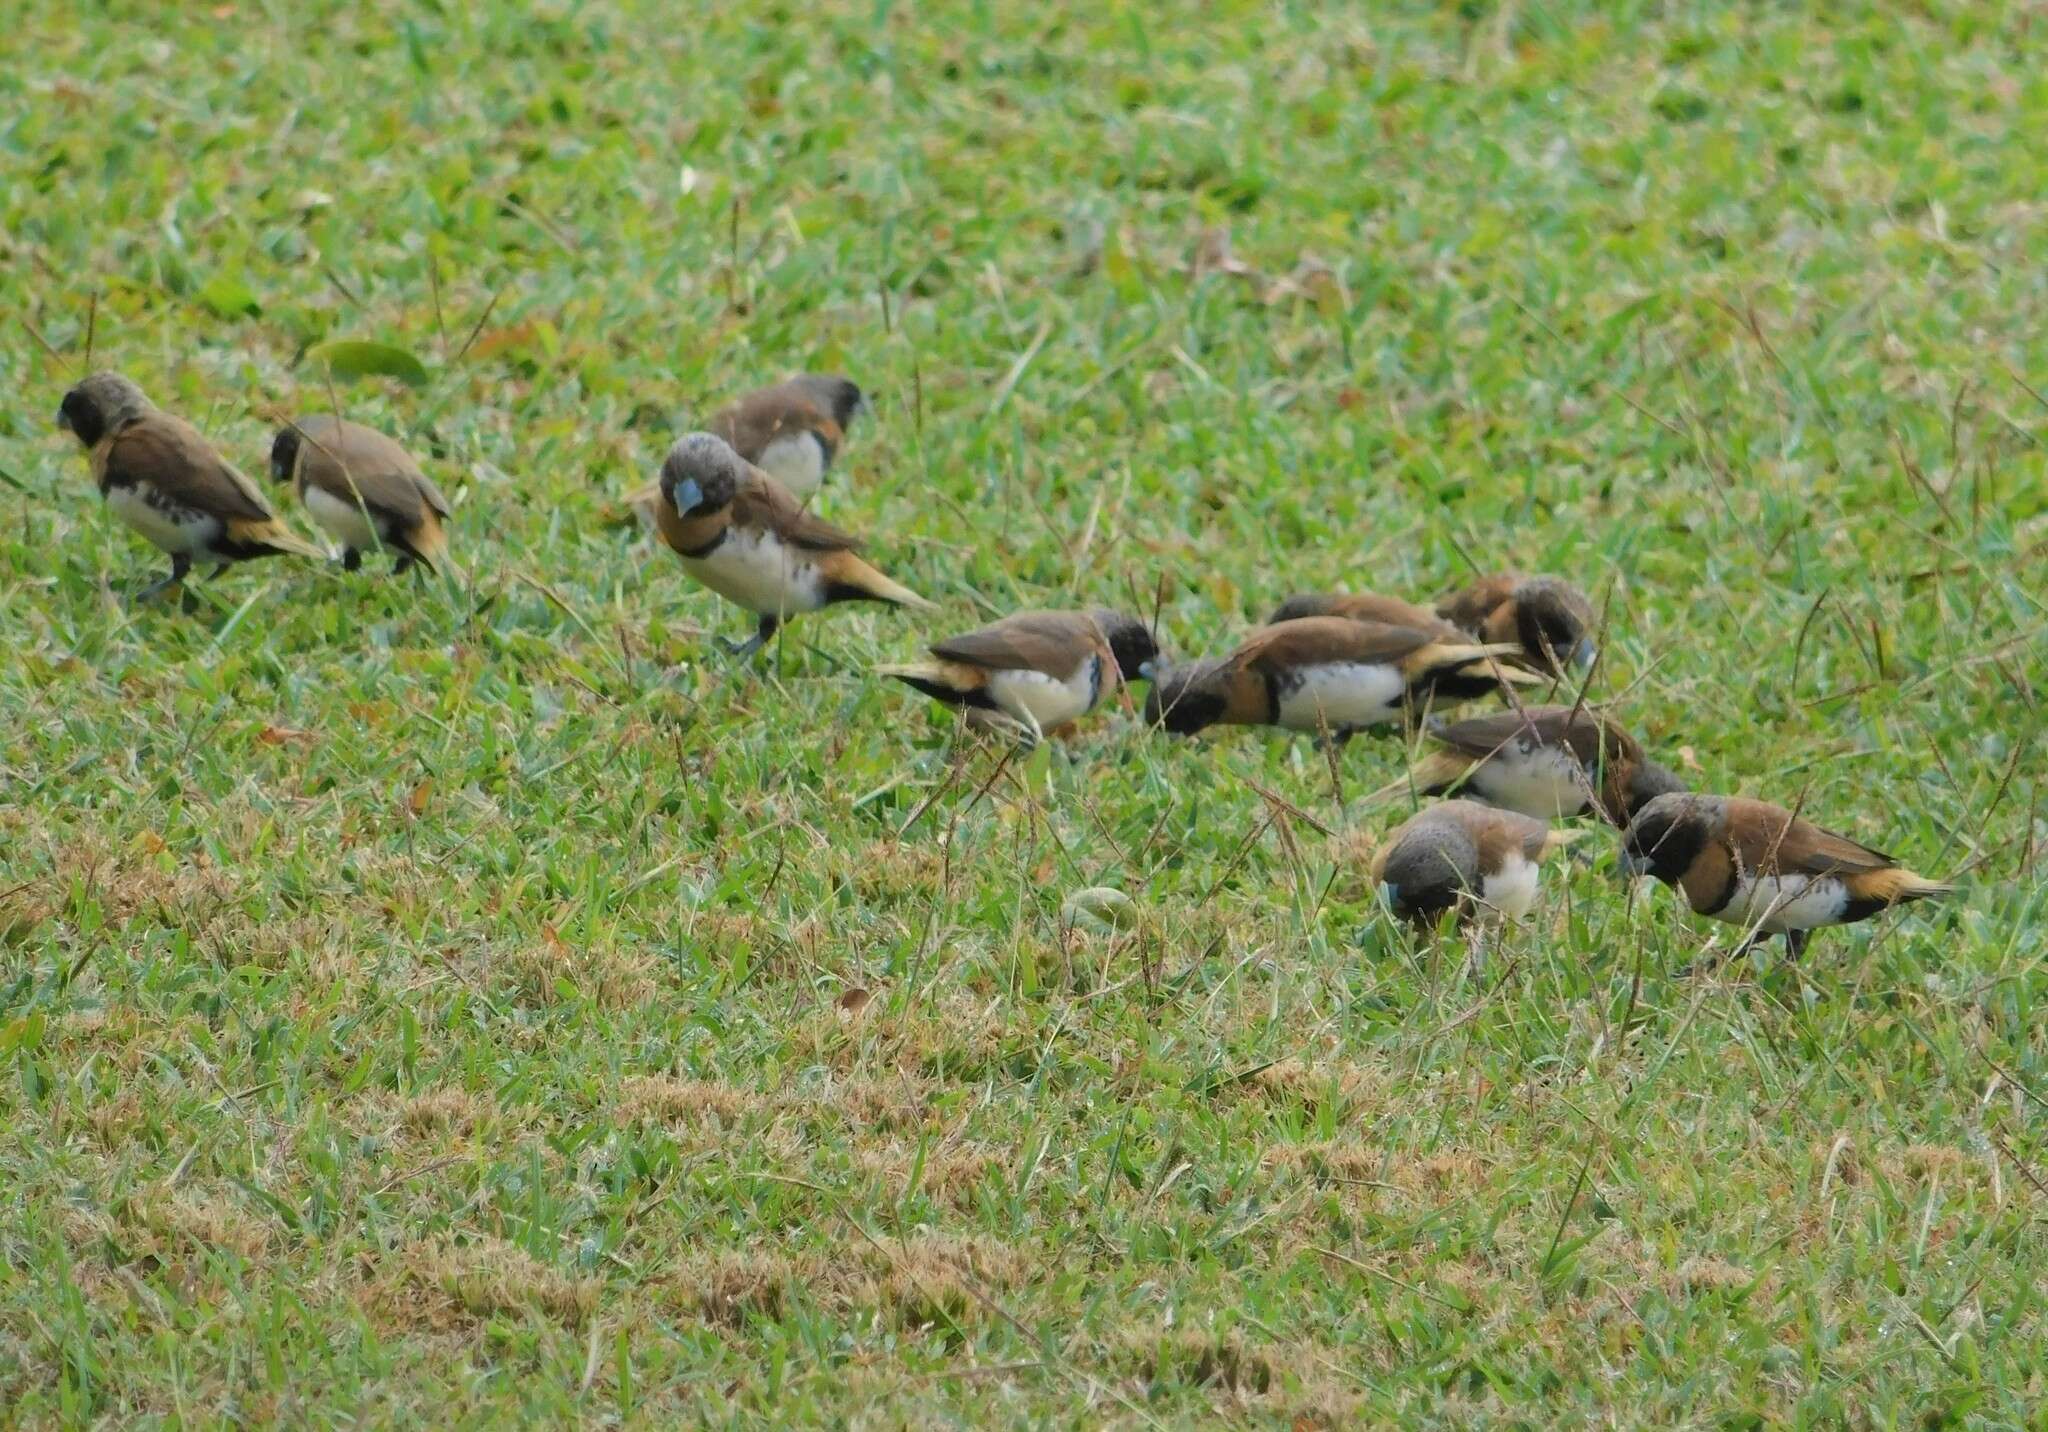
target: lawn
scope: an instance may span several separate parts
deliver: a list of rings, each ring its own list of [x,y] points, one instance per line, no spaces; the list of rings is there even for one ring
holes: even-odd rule
[[[2039,1426],[2048,1395],[2048,831],[2041,802],[2048,747],[2048,19],[2036,5],[1107,5],[60,4],[25,0],[0,38],[0,1199],[0,1422],[49,1424],[622,1422],[1046,1425],[1615,1423]],[[1349,586],[1425,597],[1499,566],[1571,575],[1606,612],[1607,643],[1589,691],[1697,787],[1770,797],[1962,885],[1957,898],[1818,937],[1805,961],[1694,962],[1731,941],[1661,887],[1623,888],[1609,834],[1549,870],[1543,906],[1481,957],[1391,927],[1364,867],[1401,808],[1359,809],[1409,755],[1393,735],[1342,750],[1250,730],[1173,743],[1119,710],[1024,758],[866,670],[1010,609],[1098,600],[1159,613],[1173,653],[1222,651],[1288,591]],[[275,560],[132,606],[164,560],[107,514],[54,410],[91,349],[258,474],[279,416],[333,406],[405,436],[449,495],[468,586]],[[850,371],[874,397],[819,505],[943,613],[844,608],[800,621],[756,669],[736,669],[710,642],[751,628],[616,519],[693,411],[800,368]],[[308,350],[344,338],[406,349],[425,381],[336,377]],[[1129,927],[1095,934],[1064,913],[1097,886],[1131,897]]]

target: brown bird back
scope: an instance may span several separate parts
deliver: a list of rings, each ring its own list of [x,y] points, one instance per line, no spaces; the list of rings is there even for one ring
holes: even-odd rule
[[[1064,680],[1090,655],[1099,655],[1113,664],[1114,660],[1100,627],[1088,613],[1073,611],[1034,611],[1014,614],[975,631],[935,642],[928,649],[938,658],[991,671],[1028,669]]]
[[[445,518],[452,514],[451,505],[403,446],[379,430],[328,415],[315,415],[293,423],[300,436],[296,475],[302,488],[317,488],[351,504],[359,500],[368,510],[406,526],[418,525],[429,513]]]

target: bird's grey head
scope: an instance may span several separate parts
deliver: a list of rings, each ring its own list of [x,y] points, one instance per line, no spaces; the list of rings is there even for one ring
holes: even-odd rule
[[[660,478],[663,495],[680,515],[701,515],[719,510],[730,504],[747,467],[727,442],[710,432],[698,431],[685,434],[674,443],[664,461]]]
[[[149,412],[154,406],[138,386],[118,373],[103,370],[89,375],[65,394],[56,422],[59,427],[73,432],[84,446],[91,449],[107,433]]]
[[[828,411],[843,431],[849,427],[854,417],[871,412],[871,407],[863,391],[850,379],[840,375],[805,374],[794,380]]]
[[[1380,872],[1382,894],[1394,914],[1417,924],[1432,924],[1446,911],[1479,893],[1482,879],[1478,846],[1463,826],[1446,820],[1418,822],[1389,852]]]

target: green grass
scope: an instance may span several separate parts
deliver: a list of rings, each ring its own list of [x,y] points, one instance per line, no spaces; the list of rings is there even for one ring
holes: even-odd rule
[[[1477,1421],[2042,1425],[2048,1150],[2043,828],[2048,406],[2048,91],[2039,14],[2024,5],[1642,6],[785,5],[776,7],[27,4],[0,36],[0,879],[0,1421],[48,1423],[569,1420],[1013,1425]],[[1808,959],[1684,972],[1712,937],[1661,887],[1624,897],[1607,837],[1549,874],[1544,908],[1475,971],[1461,943],[1415,944],[1374,913],[1353,797],[1400,772],[1398,741],[1354,741],[1340,764],[1263,733],[1175,745],[1108,715],[1067,746],[1006,767],[913,695],[861,672],[1006,609],[1153,592],[1175,651],[1220,650],[1285,591],[1337,584],[1428,596],[1473,564],[1569,573],[1612,609],[1595,695],[1699,785],[1774,797],[1964,886],[1956,901],[1817,939]],[[274,416],[328,405],[313,344],[367,338],[411,350],[427,384],[352,383],[339,398],[430,456],[474,590],[272,562],[145,608],[121,600],[164,563],[105,513],[53,411],[92,347],[259,472]],[[846,609],[803,621],[759,674],[730,679],[707,638],[747,624],[606,518],[694,410],[801,367],[847,369],[877,396],[823,506],[946,611],[933,619]],[[1105,884],[1138,901],[1140,927],[1112,940],[1066,930],[1063,902]],[[1189,272],[1210,230],[1249,272]]]

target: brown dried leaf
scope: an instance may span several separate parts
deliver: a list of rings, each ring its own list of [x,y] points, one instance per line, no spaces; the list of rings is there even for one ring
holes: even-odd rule
[[[1247,264],[1236,258],[1233,252],[1230,230],[1224,226],[1216,226],[1204,230],[1199,237],[1188,266],[1190,273],[1197,276],[1213,272],[1256,277],[1255,271]]]

